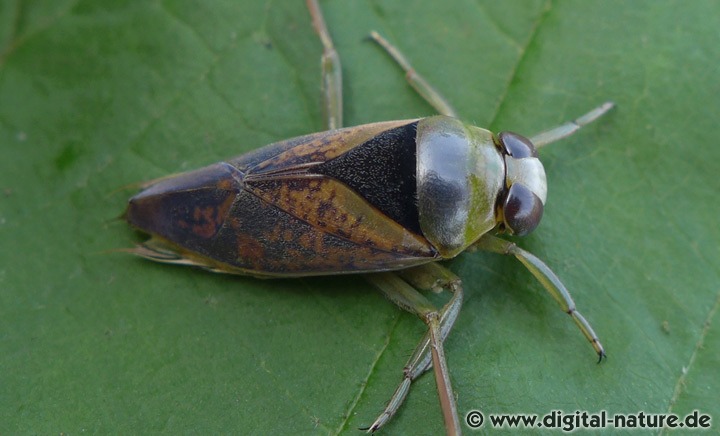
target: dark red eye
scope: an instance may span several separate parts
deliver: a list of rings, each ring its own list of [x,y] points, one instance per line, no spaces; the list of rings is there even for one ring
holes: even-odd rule
[[[507,194],[503,207],[504,222],[506,227],[515,235],[522,236],[531,232],[536,228],[540,221],[544,210],[543,204],[539,197],[522,184],[518,183],[514,183],[510,188]]]
[[[517,159],[529,157],[537,157],[538,155],[535,147],[530,140],[520,135],[510,132],[502,132],[497,136],[506,153],[507,154]]]

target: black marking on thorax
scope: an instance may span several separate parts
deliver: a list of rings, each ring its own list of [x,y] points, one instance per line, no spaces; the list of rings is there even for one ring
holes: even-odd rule
[[[358,193],[370,203],[396,222],[414,233],[421,235],[417,203],[416,168],[416,122],[385,131],[342,155],[314,167],[308,172],[326,175],[342,182]]]

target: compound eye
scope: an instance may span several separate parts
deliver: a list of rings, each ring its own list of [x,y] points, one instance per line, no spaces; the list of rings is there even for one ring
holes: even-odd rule
[[[529,157],[537,157],[538,155],[535,147],[530,140],[520,135],[510,132],[502,132],[497,136],[506,153],[514,158],[519,159]]]
[[[523,236],[533,231],[540,222],[544,208],[543,204],[539,197],[522,184],[518,183],[514,183],[509,190],[503,206],[504,226],[511,231],[513,235]]]

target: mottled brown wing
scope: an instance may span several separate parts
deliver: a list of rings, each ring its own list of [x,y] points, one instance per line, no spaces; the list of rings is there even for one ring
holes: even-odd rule
[[[264,276],[297,276],[378,271],[404,268],[434,260],[437,255],[434,249],[422,236],[391,219],[345,183],[323,174],[312,173],[314,167],[344,155],[389,130],[413,121],[396,121],[319,133],[276,143],[223,163],[162,180],[131,199],[126,215],[130,223],[154,237],[134,252],[158,261],[199,265],[216,271]]]

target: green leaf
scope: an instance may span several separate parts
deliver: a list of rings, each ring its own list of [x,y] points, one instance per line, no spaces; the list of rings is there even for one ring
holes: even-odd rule
[[[216,162],[277,140],[321,130],[319,43],[302,2],[220,1],[7,1],[0,8],[0,434],[157,433],[358,434],[356,428],[371,423],[400,380],[402,366],[424,331],[422,323],[388,303],[366,283],[348,277],[265,281],[155,264],[118,252],[140,240],[118,217],[132,191],[123,186]],[[695,409],[719,419],[720,349],[719,190],[720,135],[717,26],[720,4],[712,1],[417,1],[345,2],[327,0],[321,4],[343,62],[346,125],[430,115],[433,110],[408,87],[396,65],[365,37],[372,28],[382,33],[453,103],[466,120],[491,129],[533,133],[574,117],[609,99],[618,103],[617,110],[567,140],[542,150],[549,181],[549,198],[543,223],[532,235],[516,242],[546,261],[562,279],[606,346],[609,358],[599,366],[577,328],[515,259],[468,252],[447,265],[464,279],[467,300],[446,349],[460,414],[475,408],[487,413],[611,412],[688,414]],[[432,374],[419,379],[386,433],[438,434],[444,430]]]

